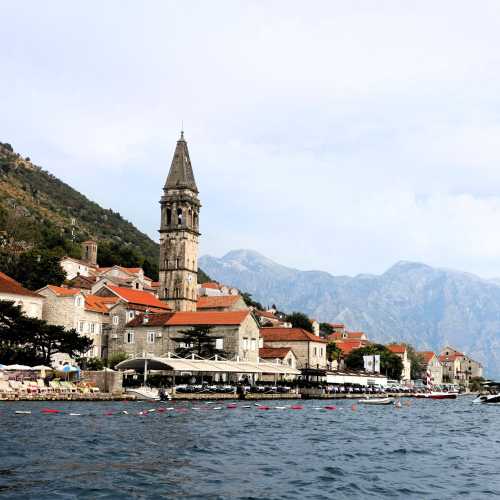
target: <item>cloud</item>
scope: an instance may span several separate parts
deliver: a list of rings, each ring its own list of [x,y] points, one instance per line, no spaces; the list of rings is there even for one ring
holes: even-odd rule
[[[487,276],[500,275],[500,244],[496,235],[500,186],[499,107],[500,55],[499,3],[485,1],[478,5],[463,1],[403,3],[394,1],[333,3],[325,1],[307,7],[303,2],[117,2],[75,4],[55,1],[47,5],[29,1],[1,5],[3,28],[0,39],[4,52],[0,92],[4,99],[0,121],[4,140],[104,206],[111,207],[156,238],[159,199],[182,120],[185,127],[202,200],[202,251],[220,255],[233,248],[251,247],[294,267],[324,269],[337,273],[380,272],[397,260],[410,259],[469,270]]]

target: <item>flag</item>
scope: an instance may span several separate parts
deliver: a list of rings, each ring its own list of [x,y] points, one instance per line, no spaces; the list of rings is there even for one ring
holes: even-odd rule
[[[374,358],[374,372],[379,373],[380,373],[380,355],[375,355]]]
[[[372,355],[365,355],[363,356],[364,366],[364,370],[367,372],[373,372],[374,370],[374,356]]]

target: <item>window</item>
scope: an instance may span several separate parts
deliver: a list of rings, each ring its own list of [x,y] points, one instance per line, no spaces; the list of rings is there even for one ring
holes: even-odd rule
[[[248,350],[248,338],[244,338],[243,341],[243,348],[244,350]]]
[[[155,332],[153,331],[148,331],[147,334],[147,343],[152,344],[155,342]]]
[[[317,356],[317,349],[315,346],[313,349],[313,355],[316,356]]]
[[[134,315],[134,311],[129,311],[128,314],[128,319],[131,320],[133,319],[135,314]]]
[[[114,325],[118,325],[119,323],[119,317],[118,315],[114,315],[113,318],[112,322],[113,322]]]
[[[84,321],[79,321],[79,324],[78,329],[80,333],[83,333],[84,329],[84,325],[85,325]]]
[[[166,211],[166,219],[167,217],[166,223],[167,225],[171,225],[172,217],[172,213],[171,208],[167,208]]]
[[[218,350],[223,350],[224,348],[224,339],[220,338],[217,338],[215,344],[215,348]]]
[[[254,351],[256,350],[256,341],[255,339],[251,339],[251,345],[250,349]]]
[[[94,323],[90,323],[90,333],[93,333],[91,334],[95,333],[95,325]]]
[[[182,225],[183,221],[183,212],[181,208],[178,208],[177,211],[177,225]]]
[[[125,335],[125,342],[129,344],[133,344],[135,340],[135,335],[133,331],[129,330],[128,330]]]

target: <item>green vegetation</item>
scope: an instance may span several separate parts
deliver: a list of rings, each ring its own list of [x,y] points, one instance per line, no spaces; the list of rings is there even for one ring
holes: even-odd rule
[[[253,307],[258,310],[262,311],[264,309],[263,305],[259,302],[255,301],[250,293],[240,291],[240,294],[243,299],[245,303],[248,307]]]
[[[325,337],[329,336],[330,335],[334,332],[334,328],[328,323],[326,323],[322,322],[321,324],[320,322],[320,336]]]
[[[80,336],[75,329],[65,330],[62,326],[48,325],[45,321],[25,316],[19,307],[8,301],[0,301],[0,364],[21,364],[34,365],[41,364],[50,365],[52,355],[58,353],[65,353],[72,357],[80,357],[91,348],[93,344],[92,340],[85,336]]]
[[[117,352],[108,358],[107,362],[107,366],[112,369],[114,369],[116,365],[123,361],[124,361],[129,358],[128,354],[124,352]]]
[[[196,326],[189,330],[183,330],[179,332],[184,336],[174,339],[177,343],[182,343],[184,346],[176,348],[176,354],[182,357],[188,357],[194,354],[203,358],[209,358],[216,355],[223,356],[225,355],[224,351],[216,348],[216,337],[210,335],[213,327],[205,326]]]
[[[342,355],[342,350],[337,346],[335,342],[329,342],[326,347],[327,359],[330,362],[335,361],[333,360],[339,361]]]
[[[363,356],[372,354],[373,355],[380,354],[380,362],[381,372],[391,379],[398,380],[401,378],[401,374],[403,370],[403,363],[400,357],[393,353],[386,347],[380,344],[375,344],[352,350],[345,359],[346,367],[353,370],[363,370],[364,368]]]
[[[17,255],[33,250],[40,254],[61,257],[65,255],[75,258],[81,258],[80,242],[93,238],[99,242],[98,257],[98,264],[104,266],[121,265],[125,267],[143,267],[146,275],[154,280],[158,279],[159,245],[141,232],[119,214],[110,209],[104,209],[48,172],[30,162],[28,158],[24,159],[14,151],[10,144],[0,143],[0,269],[7,273],[6,262],[10,256]],[[199,269],[198,282],[210,281],[209,277]],[[28,282],[22,277],[20,282],[29,288]]]
[[[293,328],[301,328],[311,333],[313,333],[312,323],[310,319],[303,313],[299,312],[293,312],[285,317],[285,321],[291,323]]]

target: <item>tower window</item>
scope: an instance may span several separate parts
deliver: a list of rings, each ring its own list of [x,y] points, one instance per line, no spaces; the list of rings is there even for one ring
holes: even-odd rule
[[[171,225],[172,219],[172,213],[171,208],[167,208],[166,211],[166,223],[167,225]]]
[[[168,297],[168,288],[165,288],[164,290],[164,294],[167,299]]]
[[[178,225],[182,225],[183,223],[183,212],[181,208],[178,208],[177,211],[177,223]]]

